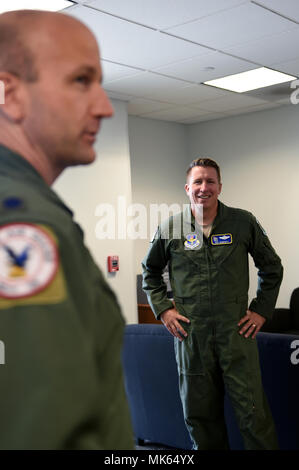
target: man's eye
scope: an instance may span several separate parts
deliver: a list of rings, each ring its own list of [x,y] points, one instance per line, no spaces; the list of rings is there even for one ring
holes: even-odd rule
[[[76,82],[79,83],[83,84],[84,85],[89,85],[91,80],[90,81],[90,77],[86,75],[81,75],[77,77],[76,78]]]

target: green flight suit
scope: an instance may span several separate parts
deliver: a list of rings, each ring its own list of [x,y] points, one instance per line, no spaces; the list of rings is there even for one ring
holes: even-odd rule
[[[168,298],[161,274],[168,262],[170,282],[177,311],[190,320],[190,324],[180,323],[189,335],[181,342],[175,337],[175,348],[179,374],[180,391],[186,424],[196,449],[229,449],[224,416],[224,385],[229,393],[246,449],[276,449],[278,445],[273,421],[262,386],[256,340],[239,335],[238,321],[246,314],[248,303],[249,274],[248,263],[248,252],[253,257],[258,273],[259,280],[256,298],[249,304],[249,309],[267,318],[271,317],[277,299],[283,271],[281,263],[264,231],[251,213],[240,209],[231,208],[218,201],[218,210],[209,238],[202,237],[202,242],[195,250],[187,240],[188,224],[191,224],[191,233],[195,231],[194,219],[188,206],[182,213],[172,217],[158,228],[147,255],[143,261],[143,286],[152,309],[157,318],[165,310],[174,307]],[[177,235],[177,228],[181,226],[181,237]],[[197,240],[201,239],[198,233]]]
[[[0,364],[0,449],[133,449],[133,436],[129,411],[124,388],[121,356],[124,322],[117,300],[83,242],[83,232],[73,220],[72,213],[26,160],[0,145],[0,339],[5,346],[5,364]],[[8,255],[11,251],[10,240],[22,247],[13,255],[20,260],[20,249],[32,269],[33,280],[40,289],[28,296],[28,289],[35,291],[34,285],[27,287],[27,295],[22,297],[7,296],[12,281],[24,288],[26,276],[26,265],[22,259],[23,267],[11,266],[25,271],[16,281],[7,274],[8,265],[11,261]],[[34,275],[34,270],[47,262],[35,253],[43,249],[41,242],[25,246],[28,240],[26,233],[31,230],[36,236],[43,235],[46,248],[56,247],[58,258],[49,261],[58,265],[55,275],[46,286],[41,286],[42,280]],[[23,235],[17,236],[16,230],[22,223]],[[4,232],[7,240],[5,244],[1,242]],[[35,258],[40,260],[40,264],[32,265]]]

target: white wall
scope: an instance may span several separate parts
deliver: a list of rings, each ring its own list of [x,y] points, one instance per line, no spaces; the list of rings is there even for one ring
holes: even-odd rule
[[[132,190],[133,202],[143,204],[149,209],[150,204],[160,204],[164,203],[170,205],[176,203],[181,206],[183,204],[188,202],[184,189],[184,176],[186,169],[186,137],[185,126],[181,124],[129,116],[129,135],[131,160]],[[147,231],[147,239],[137,239],[135,243],[136,273],[141,273],[141,262],[148,250],[151,234],[148,223]],[[150,221],[148,209],[148,222]]]
[[[207,155],[216,160],[220,165],[222,170],[223,190],[220,199],[229,205],[246,209],[254,213],[266,230],[274,247],[281,258],[285,269],[283,281],[277,306],[288,307],[291,291],[299,285],[299,212],[298,208],[299,196],[299,134],[298,130],[299,114],[299,106],[291,105],[279,108],[188,126],[187,131],[187,139],[188,145],[186,162],[200,155]],[[251,281],[250,295],[254,297],[256,286],[256,281],[255,269],[251,263]]]
[[[67,169],[58,179],[54,186],[54,188],[66,203],[74,210],[75,218],[81,225],[85,233],[85,241],[109,283],[117,295],[127,322],[132,323],[137,322],[136,276],[135,269],[134,242],[130,240],[115,240],[109,239],[101,240],[96,238],[95,230],[99,217],[95,217],[95,208],[102,203],[112,204],[117,209],[117,196],[125,196],[128,206],[131,202],[131,182],[130,159],[128,136],[127,110],[126,103],[116,100],[112,102],[115,112],[114,118],[104,120],[95,147],[98,157],[92,165]],[[120,263],[119,273],[107,274],[107,255],[119,255]]]

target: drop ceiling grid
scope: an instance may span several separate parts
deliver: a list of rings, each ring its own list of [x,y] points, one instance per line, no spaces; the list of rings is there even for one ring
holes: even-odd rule
[[[258,5],[263,6],[272,10],[272,11],[285,16],[285,17],[293,20],[299,22],[299,17],[298,0],[258,0],[254,2]]]
[[[290,0],[281,1],[271,0],[252,1],[232,0],[153,0],[146,2],[138,0],[80,0],[80,5],[68,9],[68,13],[87,23],[97,37],[101,50],[104,79],[104,86],[110,96],[129,101],[129,114],[141,115],[164,116],[174,121],[177,112],[177,122],[193,122],[197,107],[198,119],[202,120],[203,116],[210,119],[236,112],[248,112],[252,109],[274,108],[274,104],[264,100],[251,97],[244,97],[224,91],[216,90],[211,95],[211,87],[200,85],[203,81],[255,68],[264,65],[299,76],[299,50],[297,46],[299,39],[299,2]]]
[[[183,0],[152,0],[148,1],[140,0],[90,0],[82,3],[91,6],[99,10],[137,23],[143,25],[159,30],[163,30],[176,25],[193,21],[200,18],[208,16],[217,12],[225,10],[248,2],[248,0]]]
[[[223,50],[225,48],[252,41],[274,34],[289,30],[298,26],[297,24],[263,8],[251,3],[246,3],[237,7],[217,13],[208,17],[200,19],[194,22],[169,28],[167,32],[181,38],[185,39],[217,49]]]
[[[162,33],[115,17],[83,6],[77,6],[69,12],[78,19],[86,22],[95,34],[99,42],[101,49],[101,55],[103,59],[120,64],[147,70],[157,67],[169,64],[173,62],[197,56],[204,53],[209,52],[209,50],[197,44],[179,39]]]

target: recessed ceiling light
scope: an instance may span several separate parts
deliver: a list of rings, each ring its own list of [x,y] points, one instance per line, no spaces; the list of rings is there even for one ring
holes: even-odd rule
[[[204,82],[204,84],[227,90],[236,92],[241,93],[285,82],[294,80],[298,77],[291,76],[268,68],[263,67],[260,68],[232,75],[217,79]]]
[[[9,0],[6,5],[0,5],[0,14],[8,11],[28,9],[38,10],[57,11],[64,9],[77,3],[73,1],[63,0],[45,0],[42,2],[39,0]],[[5,2],[0,2],[3,3]]]

